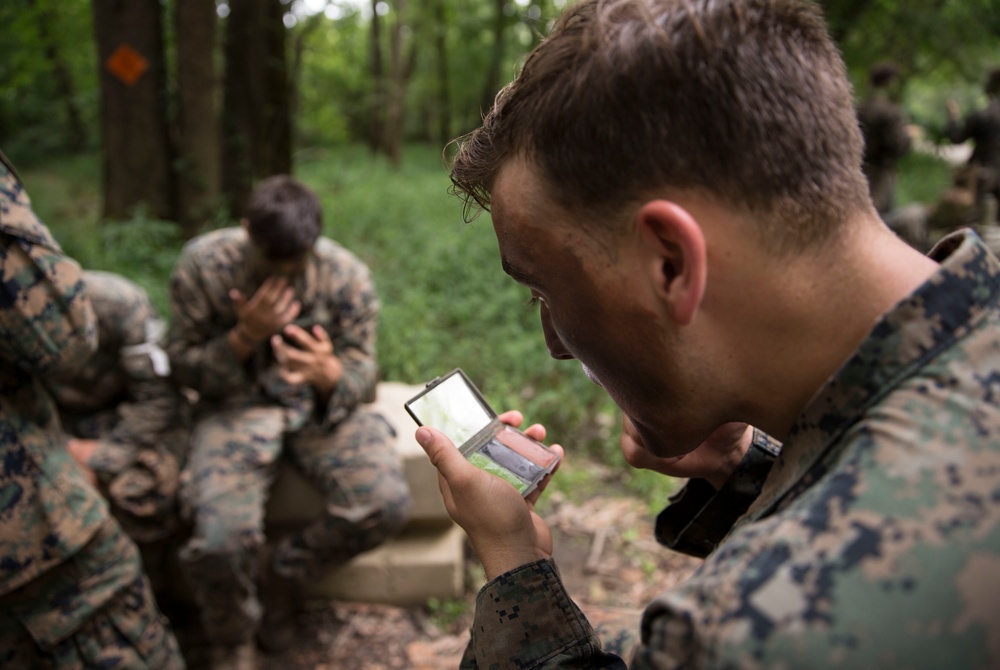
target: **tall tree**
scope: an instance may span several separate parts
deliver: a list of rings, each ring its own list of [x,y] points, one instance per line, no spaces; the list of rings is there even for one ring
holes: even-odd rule
[[[408,84],[416,63],[416,41],[406,37],[411,31],[407,23],[408,0],[394,0],[394,16],[390,36],[390,76],[385,118],[383,146],[392,166],[397,166],[401,163],[405,129],[405,121],[404,108]]]
[[[433,20],[431,24],[436,66],[435,108],[438,124],[438,140],[443,144],[451,139],[452,128],[449,65],[447,42],[447,29],[445,0],[430,0]]]
[[[230,4],[231,12],[226,21],[225,44],[225,71],[223,87],[223,166],[222,189],[233,212],[240,215],[254,180],[274,174],[291,172],[291,121],[289,113],[290,92],[285,45],[284,7],[281,0],[240,0]]]
[[[384,133],[387,92],[387,85],[383,60],[381,32],[382,24],[380,6],[386,6],[384,0],[371,0],[370,52],[369,63],[372,82],[372,91],[369,103],[369,113],[370,123],[368,139],[369,148],[374,154],[384,151]]]
[[[483,113],[491,108],[496,94],[500,87],[500,73],[504,55],[504,36],[508,22],[505,12],[506,0],[493,0],[494,14],[492,21],[492,42],[491,55],[487,69],[480,98],[480,108]]]
[[[217,21],[215,0],[175,0],[175,25],[177,64],[177,151],[178,221],[187,236],[193,235],[211,217],[218,204],[220,175],[219,153],[220,149],[218,113],[216,102],[217,81],[215,63]]]
[[[131,216],[136,205],[145,204],[156,218],[172,220],[175,214],[173,181],[171,170],[172,158],[168,134],[165,99],[166,85],[162,31],[161,6],[159,0],[93,0],[94,26],[100,66],[101,128],[104,150],[103,156],[104,216],[111,219],[122,219]]]

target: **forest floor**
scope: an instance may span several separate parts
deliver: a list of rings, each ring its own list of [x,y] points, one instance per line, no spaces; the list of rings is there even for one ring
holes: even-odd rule
[[[593,496],[578,505],[555,497],[544,515],[552,530],[555,543],[555,559],[567,589],[594,625],[610,622],[637,625],[642,607],[659,593],[685,579],[697,566],[700,561],[670,551],[657,544],[653,536],[653,519],[645,502],[629,494]],[[439,604],[435,607],[399,607],[369,603],[321,602],[305,603],[297,615],[297,641],[286,653],[261,655],[261,670],[443,670],[457,667],[468,640],[475,596],[482,583],[482,571],[471,553],[468,561],[469,587],[462,601]],[[192,670],[203,670],[205,650],[190,611],[172,619]]]

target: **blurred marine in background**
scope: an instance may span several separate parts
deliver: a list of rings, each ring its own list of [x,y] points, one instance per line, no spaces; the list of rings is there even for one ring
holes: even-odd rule
[[[172,632],[157,608],[137,550],[108,511],[107,505],[69,454],[56,408],[39,376],[73,370],[90,358],[97,344],[96,320],[82,280],[79,265],[67,256],[32,211],[29,198],[9,161],[0,153],[0,429],[0,557],[0,668],[115,668],[173,670],[185,667]]]

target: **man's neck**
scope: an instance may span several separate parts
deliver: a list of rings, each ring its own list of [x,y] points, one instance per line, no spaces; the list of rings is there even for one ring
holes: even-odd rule
[[[868,335],[880,317],[913,292],[937,269],[937,264],[905,243],[885,227],[871,219],[851,223],[849,232],[835,248],[822,251],[811,258],[799,258],[772,282],[773,294],[770,302],[763,300],[764,315],[758,328],[751,327],[748,344],[755,347],[759,355],[746,357],[750,364],[744,371],[744,397],[754,398],[757,405],[747,408],[753,423],[778,439],[783,439],[801,412],[832,374],[837,371]],[[750,393],[750,386],[755,386],[764,393]]]

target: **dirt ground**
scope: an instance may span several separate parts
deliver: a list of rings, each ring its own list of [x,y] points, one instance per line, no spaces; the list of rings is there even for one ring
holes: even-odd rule
[[[697,565],[699,561],[667,550],[655,542],[652,530],[653,520],[644,503],[633,497],[597,496],[578,506],[555,498],[544,516],[554,532],[555,559],[569,591],[593,624],[637,620],[643,605],[660,592],[685,579]],[[467,641],[475,595],[483,581],[481,569],[470,551],[465,602],[441,605],[433,612],[427,607],[406,608],[366,603],[328,602],[304,603],[298,615],[298,640],[292,648],[282,654],[262,654],[262,670],[337,670],[343,668],[366,670],[441,670],[457,667]],[[191,609],[170,612],[191,670],[201,670],[205,667],[203,642],[198,635],[197,617]]]

